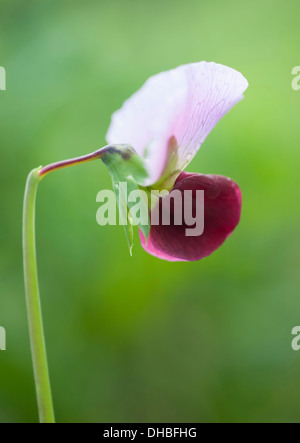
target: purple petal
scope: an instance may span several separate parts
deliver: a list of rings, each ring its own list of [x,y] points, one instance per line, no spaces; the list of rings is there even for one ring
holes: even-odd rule
[[[140,155],[147,157],[149,176],[147,185],[152,185],[160,178],[168,162],[168,146],[171,138],[175,137],[178,147],[178,160],[172,164],[173,170],[182,170],[192,159],[209,133],[221,118],[243,97],[243,93],[248,85],[247,81],[238,71],[216,63],[200,62],[181,66],[175,69],[160,73],[148,79],[141,89],[137,92],[123,104],[122,108],[113,114],[111,124],[106,136],[108,143],[114,144],[123,143],[130,143]]]
[[[196,190],[204,190],[204,231],[202,235],[198,236],[186,236],[186,228],[192,228],[184,223],[181,225],[174,225],[174,215],[177,209],[171,204],[171,224],[168,226],[160,224],[157,226],[151,225],[149,238],[147,244],[142,233],[140,231],[140,237],[143,248],[152,255],[170,261],[193,261],[201,259],[209,255],[222,245],[225,240],[232,232],[239,222],[241,210],[241,192],[237,184],[230,179],[222,176],[195,174],[182,172],[176,181],[173,189],[177,189],[181,191],[183,200],[184,200],[183,190],[191,190],[193,194],[193,212],[195,207],[195,202]],[[160,199],[160,208],[162,203],[162,199]]]

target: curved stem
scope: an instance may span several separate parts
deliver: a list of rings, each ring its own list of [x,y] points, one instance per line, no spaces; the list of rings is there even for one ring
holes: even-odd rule
[[[36,259],[35,234],[35,203],[38,184],[41,179],[39,173],[40,167],[30,172],[26,184],[24,200],[23,225],[23,250],[24,270],[26,297],[27,309],[31,348],[34,372],[40,422],[43,423],[54,423],[54,416],[46,352],[42,318],[39,292]]]
[[[41,178],[50,172],[71,166],[88,162],[102,157],[107,151],[115,149],[114,147],[110,146],[106,146],[92,153],[82,156],[70,159],[57,162],[50,164],[40,169],[39,174]]]
[[[36,390],[40,422],[43,423],[54,423],[54,415],[45,343],[40,300],[37,269],[36,258],[35,231],[35,204],[37,188],[40,181],[47,173],[70,166],[102,158],[107,151],[115,151],[117,147],[111,146],[107,146],[87,155],[54,163],[44,167],[40,167],[31,171],[27,179],[25,191],[23,213],[23,257],[26,299],[30,339]]]

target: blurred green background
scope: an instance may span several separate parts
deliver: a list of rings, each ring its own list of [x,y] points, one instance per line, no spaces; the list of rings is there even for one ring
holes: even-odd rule
[[[1,205],[0,232],[0,323],[7,331],[7,350],[0,352],[0,422],[35,422],[37,415],[23,287],[21,239],[22,202],[26,175],[34,167],[89,152],[104,145],[111,114],[151,75],[184,63],[206,60],[222,63],[241,71],[250,82],[245,98],[215,128],[189,167],[189,171],[227,175],[238,181],[243,193],[243,211],[241,223],[232,237],[209,258],[193,263],[167,263],[148,255],[142,250],[136,233],[133,258],[129,256],[123,227],[101,227],[96,224],[96,195],[99,190],[110,187],[110,178],[104,166],[96,162],[57,172],[44,180],[39,188],[37,206],[37,241],[40,284],[49,362],[57,422],[207,422],[300,421],[300,354],[291,349],[291,329],[300,324],[299,221],[300,156],[299,141],[300,92],[291,90],[292,67],[300,65],[299,44],[300,1],[257,0],[247,1],[168,0],[34,1],[0,0],[0,64],[7,70],[7,91],[0,93]]]

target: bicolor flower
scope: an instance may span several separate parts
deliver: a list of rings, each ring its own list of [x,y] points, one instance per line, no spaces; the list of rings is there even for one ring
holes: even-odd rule
[[[160,73],[148,79],[145,84],[114,113],[106,138],[110,145],[129,144],[143,160],[146,173],[143,180],[138,183],[139,187],[150,190],[155,189],[179,190],[183,195],[185,190],[192,190],[193,204],[196,204],[196,190],[204,190],[204,232],[197,237],[187,237],[184,221],[180,226],[174,223],[174,213],[171,214],[171,224],[167,226],[162,224],[150,226],[148,235],[140,229],[141,244],[147,252],[157,257],[171,261],[189,261],[202,259],[217,249],[233,231],[239,222],[241,210],[241,193],[237,184],[229,178],[216,175],[207,175],[183,172],[198,151],[207,136],[221,118],[238,102],[242,99],[248,83],[242,74],[231,68],[215,63],[200,62],[181,66],[172,70]],[[160,197],[157,204],[161,204],[164,197]],[[173,204],[171,211],[177,211]]]

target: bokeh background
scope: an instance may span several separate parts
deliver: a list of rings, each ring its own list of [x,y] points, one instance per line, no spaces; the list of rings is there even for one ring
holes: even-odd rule
[[[7,91],[0,92],[1,208],[0,227],[0,323],[7,331],[7,350],[0,352],[0,422],[35,422],[37,414],[28,335],[22,271],[21,226],[23,192],[27,174],[34,167],[89,152],[104,145],[111,114],[151,75],[184,63],[205,60],[220,62],[241,71],[250,83],[245,99],[226,115],[209,136],[187,170],[230,176],[239,183],[243,192],[243,211],[241,223],[232,237],[209,258],[193,263],[166,263],[148,255],[142,250],[136,233],[133,257],[129,256],[123,227],[99,227],[96,223],[96,195],[99,190],[110,187],[110,178],[103,164],[95,162],[61,171],[47,177],[39,188],[37,206],[37,240],[39,275],[51,378],[57,422],[290,422],[300,420],[300,354],[291,349],[291,329],[300,323],[299,221],[300,157],[299,142],[300,93],[291,89],[292,67],[300,65],[299,44],[300,5],[298,1],[261,0],[245,1],[170,0],[32,1],[0,0],[0,65],[7,69]]]

